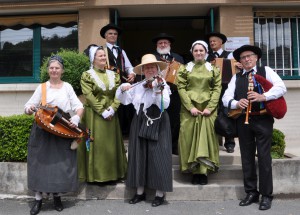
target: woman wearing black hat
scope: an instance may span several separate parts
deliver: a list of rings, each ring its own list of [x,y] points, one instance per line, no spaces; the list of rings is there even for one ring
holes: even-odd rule
[[[272,142],[273,125],[274,121],[273,117],[266,112],[264,102],[276,99],[282,96],[286,93],[286,88],[280,77],[269,66],[260,67],[255,65],[262,56],[262,52],[260,48],[252,45],[244,45],[234,51],[233,55],[236,60],[242,64],[243,68],[240,72],[233,76],[222,99],[224,106],[227,107],[230,100],[234,99],[231,104],[231,109],[247,109],[248,118],[244,115],[240,116],[237,120],[238,135],[242,162],[242,166],[244,178],[244,189],[247,194],[245,198],[240,202],[239,206],[248,206],[254,202],[258,202],[260,194],[262,195],[259,210],[270,210],[273,197],[272,160],[270,151]],[[262,76],[274,85],[268,92],[263,92],[260,86],[255,80],[255,75]],[[259,175],[259,182],[257,184],[256,162],[255,162],[257,152]],[[247,107],[251,108],[249,111]],[[259,184],[259,190],[257,186]]]
[[[77,158],[76,151],[71,144],[73,139],[62,138],[42,129],[34,122],[31,132],[28,145],[28,156],[27,160],[28,166],[28,188],[35,192],[35,201],[29,214],[34,215],[39,213],[42,205],[42,193],[52,193],[54,200],[54,208],[58,211],[63,211],[63,206],[60,197],[60,193],[71,192],[76,192],[78,188],[77,163]],[[70,119],[70,126],[77,126],[83,111],[83,106],[77,97],[72,87],[69,83],[62,81],[61,77],[64,71],[64,66],[62,58],[59,56],[51,56],[48,62],[48,67],[49,81],[46,82],[46,103],[60,108],[65,112],[72,112],[76,114]],[[42,85],[39,85],[30,99],[25,105],[25,114],[33,114],[40,103],[42,98]]]

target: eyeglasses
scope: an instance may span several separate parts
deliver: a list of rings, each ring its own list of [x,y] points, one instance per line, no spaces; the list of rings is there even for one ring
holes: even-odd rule
[[[240,57],[240,60],[246,60],[246,59],[251,57],[252,56],[257,55],[253,53],[254,54],[251,54],[243,56]]]

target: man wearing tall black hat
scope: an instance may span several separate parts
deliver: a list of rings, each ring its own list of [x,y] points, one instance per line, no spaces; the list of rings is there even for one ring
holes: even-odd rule
[[[111,23],[101,28],[100,33],[101,37],[106,40],[106,45],[104,48],[107,58],[108,69],[112,70],[116,72],[120,75],[120,79],[122,83],[128,82],[130,83],[134,82],[135,77],[135,73],[133,71],[133,67],[128,58],[125,51],[123,49],[116,45],[118,37],[122,32],[121,28]],[[126,106],[121,104],[118,109],[118,114],[122,131],[122,133],[126,135],[129,134],[129,130],[132,117],[133,119],[134,109],[132,105]]]
[[[224,107],[227,107],[230,100],[234,99],[231,104],[231,109],[247,109],[246,114],[240,116],[237,120],[237,128],[241,155],[244,180],[244,188],[247,195],[239,204],[241,206],[246,206],[259,201],[259,196],[262,195],[259,207],[260,210],[270,210],[273,197],[272,160],[270,150],[271,150],[273,127],[274,120],[272,116],[265,111],[265,102],[279,98],[286,93],[286,88],[280,77],[269,66],[260,67],[256,65],[257,61],[261,58],[262,52],[260,48],[252,45],[244,45],[234,51],[233,55],[236,60],[242,64],[243,68],[241,71],[233,76],[222,99]],[[260,75],[273,84],[272,88],[268,91],[264,92],[256,80],[254,75]],[[257,152],[258,165],[259,173],[257,177],[256,171],[256,150]],[[259,176],[259,189],[257,186],[257,178]]]
[[[222,45],[227,41],[227,37],[223,34],[218,32],[212,32],[208,34],[207,33],[206,38],[209,43],[210,49],[208,53],[208,55],[206,59],[208,62],[214,63],[215,58],[218,58],[233,59],[233,56],[231,52],[226,51],[222,49]],[[222,89],[220,97],[219,106],[219,111],[221,111],[222,107],[222,103],[221,99],[224,93],[228,86],[228,84],[232,76],[232,74],[231,70],[229,70],[223,69],[222,74]],[[224,147],[225,147],[227,152],[229,153],[233,153],[234,152],[235,144],[234,138],[226,137],[225,136],[225,140]],[[224,65],[223,68],[227,67],[231,68],[231,65]],[[224,64],[226,63],[230,63],[230,61],[225,61]]]
[[[172,150],[173,154],[178,154],[178,141],[180,125],[180,110],[181,104],[179,95],[177,89],[175,85],[171,83],[168,83],[170,87],[172,93],[170,97],[170,104],[167,110],[168,114],[169,114],[171,127],[172,137]],[[173,52],[171,52],[171,44],[173,44],[175,40],[174,37],[165,33],[160,33],[152,39],[152,43],[156,44],[156,50],[153,54],[156,56],[157,60],[163,61],[168,63],[169,64],[174,60],[182,64],[184,64],[184,60],[182,56]]]
[[[106,40],[106,49],[105,49],[108,59],[108,61],[110,69],[114,70],[120,74],[122,83],[127,82],[133,83],[135,77],[135,73],[133,72],[133,68],[127,56],[125,51],[118,46],[116,45],[118,37],[122,32],[122,29],[115,25],[110,23],[100,29],[100,36]]]

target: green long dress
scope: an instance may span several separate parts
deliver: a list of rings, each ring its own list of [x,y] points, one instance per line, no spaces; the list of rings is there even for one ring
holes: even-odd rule
[[[221,78],[219,70],[207,62],[202,61],[198,62],[191,62],[179,68],[176,82],[181,100],[180,124],[179,141],[179,148],[181,171],[184,172],[190,172],[194,174],[203,174],[207,175],[210,171],[217,171],[219,164],[219,147],[217,135],[214,129],[214,124],[217,114],[217,107],[221,90]],[[209,116],[203,116],[199,114],[198,116],[192,116],[190,110],[195,107],[202,111],[206,108],[212,112]]]
[[[86,99],[85,108],[85,112],[82,121],[91,131],[91,135],[94,139],[94,141],[90,143],[90,149],[88,152],[84,141],[78,148],[78,163],[79,177],[80,181],[95,182],[99,182],[114,181],[125,177],[127,166],[127,160],[117,113],[117,109],[120,103],[115,97],[116,88],[120,85],[120,80],[119,75],[109,70],[103,71],[95,69],[92,69],[82,74],[81,81],[82,92]],[[111,121],[106,120],[102,117],[102,113],[109,107],[112,107],[115,113]]]

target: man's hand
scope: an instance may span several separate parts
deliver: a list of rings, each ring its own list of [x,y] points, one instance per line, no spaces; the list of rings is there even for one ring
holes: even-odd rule
[[[135,73],[132,73],[128,75],[127,82],[132,83],[134,82],[135,77]]]
[[[266,98],[264,94],[260,94],[254,91],[250,91],[247,93],[248,97],[247,98],[249,99],[251,103],[254,102],[261,102],[266,101]]]
[[[239,108],[243,109],[247,108],[247,107],[249,103],[248,99],[243,98],[239,100],[236,105],[238,109]]]

